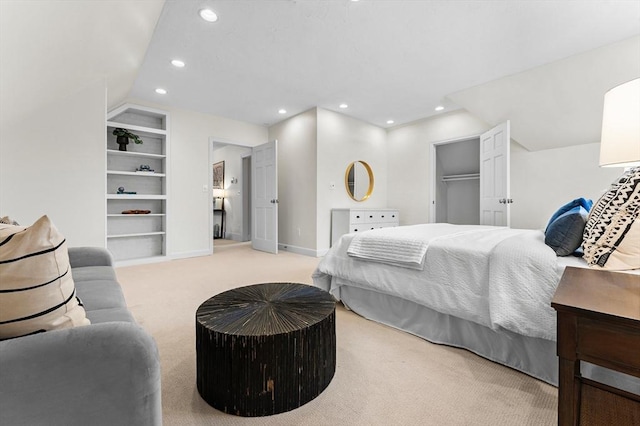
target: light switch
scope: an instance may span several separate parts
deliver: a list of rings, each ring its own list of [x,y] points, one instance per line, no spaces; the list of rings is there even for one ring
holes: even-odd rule
[[[335,181],[334,183],[333,181],[329,183],[329,189],[331,190],[335,190],[335,185],[336,187]]]

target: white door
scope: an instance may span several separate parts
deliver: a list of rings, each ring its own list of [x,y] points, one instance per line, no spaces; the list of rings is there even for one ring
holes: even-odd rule
[[[482,134],[480,140],[480,225],[510,226],[510,205],[512,201],[510,197],[510,123],[507,121]]]
[[[277,140],[253,148],[252,161],[252,245],[254,249],[277,254],[278,250],[278,206],[277,183]]]

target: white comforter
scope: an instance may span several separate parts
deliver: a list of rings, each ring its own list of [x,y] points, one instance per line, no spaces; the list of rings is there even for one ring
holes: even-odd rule
[[[553,250],[544,244],[544,236],[541,231],[482,226],[439,224],[403,226],[401,233],[411,234],[411,239],[423,239],[427,247],[423,271],[350,257],[346,252],[355,234],[345,234],[320,262],[314,274],[314,283],[326,289],[339,299],[341,285],[350,285],[400,297],[420,304],[442,313],[462,318],[495,329],[503,328],[527,336],[556,340],[555,313],[550,303],[563,269],[557,267],[557,258]],[[373,230],[366,233],[387,235],[389,230]]]

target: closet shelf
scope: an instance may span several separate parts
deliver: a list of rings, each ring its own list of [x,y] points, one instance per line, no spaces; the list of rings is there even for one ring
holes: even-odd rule
[[[469,173],[471,174],[467,174],[447,175],[443,176],[441,180],[446,183],[447,182],[455,181],[480,179],[480,174],[478,173]]]

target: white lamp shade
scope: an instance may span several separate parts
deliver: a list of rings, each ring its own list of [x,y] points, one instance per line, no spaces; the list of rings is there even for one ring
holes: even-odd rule
[[[216,188],[214,188],[213,191],[213,197],[216,198],[223,198],[225,197],[225,193],[224,189]]]
[[[623,167],[630,167],[640,165],[640,78],[615,87],[605,94],[603,116],[600,158],[600,166]]]

